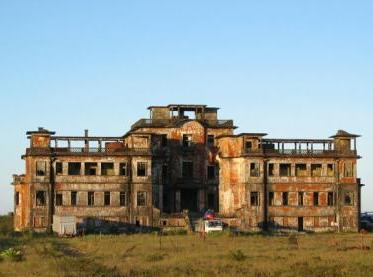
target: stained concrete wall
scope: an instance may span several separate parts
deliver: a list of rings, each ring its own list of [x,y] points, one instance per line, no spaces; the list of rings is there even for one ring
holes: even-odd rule
[[[299,156],[283,157],[255,151],[255,143],[251,152],[245,152],[244,145],[244,136],[230,136],[218,139],[220,175],[219,186],[219,193],[220,213],[225,217],[235,217],[240,218],[240,224],[243,229],[258,230],[268,223],[272,228],[299,229],[298,220],[303,219],[303,230],[322,231],[333,230],[354,231],[358,230],[358,223],[359,205],[358,201],[359,187],[356,176],[356,158],[339,158],[337,152],[335,157],[309,156]],[[279,164],[291,164],[291,176],[280,176]],[[321,176],[312,176],[311,164],[322,164]],[[258,192],[260,206],[252,206],[250,202],[251,192]],[[295,167],[299,164],[306,164],[306,172],[301,176],[297,176]],[[259,176],[251,176],[250,167],[252,163],[257,164],[260,172]],[[348,192],[353,194],[353,205],[345,205],[344,195]],[[353,177],[346,177],[346,164],[353,167]],[[270,164],[274,165],[273,176],[268,176],[268,170],[264,169]],[[328,206],[328,192],[333,193],[333,206]],[[288,193],[288,204],[284,206],[283,199],[283,193]],[[299,191],[304,194],[303,205],[299,205]],[[334,171],[332,175],[328,171],[327,164],[333,164]],[[318,193],[318,206],[314,205],[314,192]],[[273,205],[269,203],[269,193],[274,194]]]

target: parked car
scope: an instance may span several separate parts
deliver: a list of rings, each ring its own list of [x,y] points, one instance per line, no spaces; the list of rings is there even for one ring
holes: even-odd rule
[[[361,216],[360,225],[361,223],[361,229],[363,229],[369,231],[373,231],[373,213],[362,213]]]
[[[223,224],[221,220],[219,219],[214,219],[212,220],[205,220],[204,223],[204,229],[205,233],[215,232],[219,232],[223,231]]]
[[[199,233],[207,233],[223,231],[223,223],[220,219],[216,219],[208,220],[200,219],[195,226],[195,231]]]
[[[210,220],[215,219],[215,212],[213,210],[209,209],[204,213],[203,218],[205,220]]]

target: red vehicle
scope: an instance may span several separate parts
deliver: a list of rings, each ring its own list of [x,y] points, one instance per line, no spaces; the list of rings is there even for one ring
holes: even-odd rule
[[[206,220],[211,220],[215,219],[215,212],[213,210],[209,209],[204,213],[203,219]]]

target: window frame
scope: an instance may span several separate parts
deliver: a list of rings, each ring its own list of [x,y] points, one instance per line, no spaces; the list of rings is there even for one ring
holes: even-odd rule
[[[216,165],[208,165],[207,168],[207,179],[211,181],[211,180],[215,180],[216,178]],[[209,170],[213,170],[213,172],[212,172]],[[212,175],[210,174],[213,173]]]
[[[80,162],[68,162],[68,175],[71,176],[81,176],[82,172],[81,173],[82,169],[82,163]],[[76,169],[73,168],[73,165],[78,165],[79,163],[79,173],[77,170],[76,173],[74,173]]]
[[[88,191],[87,196],[87,206],[91,207],[95,206],[95,192],[93,191]]]
[[[15,205],[18,206],[20,205],[20,193],[21,192],[17,191],[15,193]]]
[[[147,192],[145,191],[138,191],[136,197],[136,206],[139,207],[146,207],[147,205]],[[141,194],[143,197],[144,198],[140,198]],[[140,200],[142,201],[139,201]]]
[[[275,192],[273,191],[269,191],[268,194],[268,206],[275,206]]]
[[[55,195],[55,206],[63,206],[63,194],[60,192],[56,192]]]
[[[260,163],[258,162],[250,162],[249,165],[249,176],[252,177],[260,177]]]
[[[279,166],[279,176],[282,177],[292,177],[291,163],[280,163]],[[286,165],[286,167],[288,170],[287,169],[287,173],[286,175],[282,174],[284,169],[281,168],[284,167],[285,167]]]
[[[319,192],[313,192],[313,206],[316,207],[320,206],[320,202],[319,199],[320,195]]]
[[[70,194],[70,206],[77,206],[77,201],[78,203],[77,198],[77,193],[78,195],[77,191],[71,191]]]
[[[101,162],[101,176],[115,176],[115,166],[114,162]],[[108,174],[108,172],[109,172],[112,171],[112,174]]]
[[[327,192],[327,204],[329,207],[333,207],[334,205],[335,200],[334,199],[334,192]]]
[[[335,165],[332,163],[328,163],[327,165],[326,176],[329,177],[334,177],[335,175]],[[330,172],[329,169],[330,165],[332,169],[331,170]]]
[[[274,177],[275,175],[275,163],[268,163],[268,177]]]
[[[245,140],[244,147],[245,147],[245,151],[249,151],[253,150],[253,141],[249,140]]]
[[[348,192],[344,192],[344,197],[343,195],[344,201],[343,199],[344,206],[354,206],[354,196],[355,198],[354,192],[346,191]],[[349,203],[345,200],[348,199],[345,197],[349,197],[350,200]]]
[[[311,164],[311,177],[322,177],[323,175],[323,169],[322,164],[314,163],[315,164]],[[320,172],[319,174],[315,174],[315,171],[316,173],[318,168],[320,168]]]
[[[304,193],[303,191],[299,191],[298,194],[298,206],[303,207],[304,205]]]
[[[187,160],[183,160],[182,163],[182,178],[188,179],[192,179],[194,176],[194,165],[193,161]],[[183,166],[187,164],[189,164],[190,167]]]
[[[168,138],[167,134],[161,134],[161,147],[167,147],[168,145]]]
[[[45,177],[47,174],[47,162],[45,161],[36,161],[35,170],[35,172],[36,176],[41,177]],[[41,163],[44,166],[40,167]]]
[[[146,177],[148,176],[147,173],[148,170],[147,169],[148,165],[147,167],[147,162],[143,161],[137,161],[136,168],[136,176],[139,177]],[[145,168],[140,168],[140,165],[143,165],[144,167]],[[143,174],[142,172],[143,170]]]
[[[35,203],[37,207],[41,207],[46,206],[47,200],[47,195],[45,190],[37,190],[35,194]],[[42,198],[39,197],[42,195]]]
[[[282,206],[289,206],[289,192],[282,192]]]
[[[185,148],[191,147],[193,143],[193,138],[191,134],[183,134],[182,137],[182,146]]]
[[[259,207],[260,205],[260,193],[257,191],[250,191],[250,206],[255,207]]]
[[[309,175],[307,165],[306,163],[299,163],[295,164],[295,176],[298,177],[308,177]],[[305,174],[302,173],[306,172],[305,173]],[[300,174],[301,173],[303,174]]]
[[[126,161],[124,162],[120,162],[119,165],[119,176],[128,176],[128,162]],[[124,175],[123,173],[124,171]]]
[[[215,135],[210,134],[208,135],[207,136],[207,145],[211,147],[215,145]]]
[[[64,175],[63,174],[63,162],[56,162],[56,163],[55,167],[56,165],[55,172],[56,176]]]
[[[127,193],[123,191],[121,191],[119,197],[119,204],[122,208],[123,207],[127,206]],[[123,203],[124,200],[124,205]]]
[[[105,191],[104,194],[104,206],[111,206],[111,195],[110,191]]]

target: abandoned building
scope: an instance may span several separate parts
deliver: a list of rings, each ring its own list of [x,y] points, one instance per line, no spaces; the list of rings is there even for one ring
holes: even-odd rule
[[[263,229],[279,230],[286,229],[302,231],[358,231],[359,225],[361,183],[357,176],[357,159],[356,140],[358,136],[341,130],[329,139],[268,139],[264,133],[244,133],[235,135],[233,121],[217,119],[218,108],[199,105],[149,106],[150,117],[136,122],[124,136],[112,137],[92,137],[86,129],[84,136],[59,136],[43,128],[27,132],[30,146],[22,157],[25,161],[25,175],[13,175],[15,211],[14,226],[16,230],[32,229],[43,232],[52,226],[53,215],[75,216],[80,223],[89,218],[96,218],[110,222],[156,227],[163,223],[162,218],[177,218],[181,212],[187,210],[196,214],[207,208],[214,209],[227,224],[241,229],[255,231]]]

